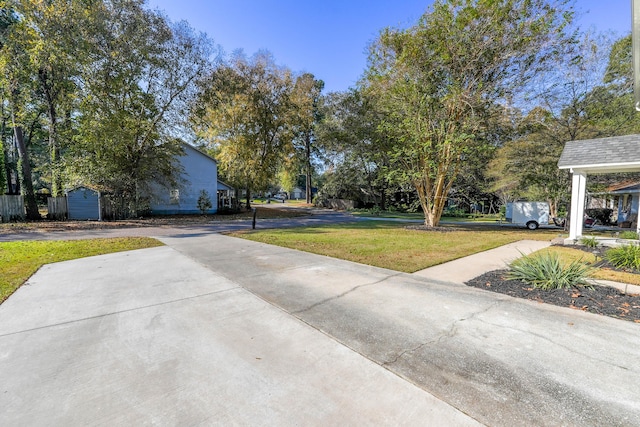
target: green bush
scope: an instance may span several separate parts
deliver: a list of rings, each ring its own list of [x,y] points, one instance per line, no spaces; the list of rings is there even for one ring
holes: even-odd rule
[[[463,210],[455,207],[449,207],[451,208],[446,208],[443,210],[442,217],[457,218],[463,218],[468,216],[469,214]]]
[[[588,216],[600,222],[600,224],[610,224],[612,216],[613,210],[608,208],[594,208],[590,209],[586,209],[585,212]]]
[[[624,231],[619,234],[619,238],[624,239],[629,239],[638,240],[638,233],[633,231]]]
[[[574,261],[569,264],[562,264],[557,253],[544,252],[540,254],[529,256],[525,256],[511,263],[508,275],[508,278],[514,280],[521,280],[534,287],[545,290],[569,288],[575,286],[591,286],[587,281],[587,277],[592,270],[590,266],[579,260]]]
[[[605,257],[610,263],[619,268],[627,268],[636,270],[640,270],[640,246],[636,245],[622,245],[622,246],[610,249],[605,253]]]
[[[212,208],[212,204],[211,199],[207,191],[203,189],[200,192],[199,197],[197,201],[197,206],[203,215],[207,213],[208,210]]]
[[[583,245],[589,248],[596,248],[599,244],[599,243],[596,237],[582,237],[580,241],[582,245]]]

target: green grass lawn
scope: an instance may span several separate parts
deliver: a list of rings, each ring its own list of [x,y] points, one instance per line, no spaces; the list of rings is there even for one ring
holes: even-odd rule
[[[453,225],[446,227],[454,231],[422,231],[407,229],[402,224],[379,221],[364,221],[357,223],[314,227],[237,232],[230,235],[251,240],[290,248],[409,273],[442,263],[520,240],[551,240],[559,235],[557,230],[543,230],[529,231],[524,229],[477,225]],[[599,268],[592,273],[593,278],[640,285],[640,275]],[[555,246],[544,250],[558,253],[562,261],[569,262],[579,259],[590,264],[596,261],[595,255],[569,247]]]
[[[148,238],[110,238],[106,239],[100,239],[65,241],[32,241],[0,242],[0,303],[6,299],[44,264],[57,262],[97,255],[158,246],[164,245],[156,239]]]
[[[379,221],[364,221],[356,223],[314,227],[252,231],[232,233],[231,235],[257,241],[366,264],[411,273],[435,265],[506,244],[525,239],[549,241],[558,236],[558,232],[553,230],[542,230],[530,231],[521,229],[475,226],[457,226],[447,227],[453,231],[423,231],[407,229],[402,224]]]

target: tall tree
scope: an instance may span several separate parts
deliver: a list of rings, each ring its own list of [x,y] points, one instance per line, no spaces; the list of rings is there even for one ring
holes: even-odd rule
[[[417,191],[425,216],[425,225],[430,227],[438,224],[449,192],[465,158],[472,155],[486,143],[496,105],[516,96],[533,75],[547,65],[557,49],[567,39],[563,31],[573,15],[567,1],[527,0],[436,0],[431,8],[414,27],[404,30],[386,29],[372,46],[366,83],[377,92],[386,108],[386,117],[382,130],[396,143],[391,152],[394,175],[412,184]]]
[[[228,63],[220,66],[204,81],[202,97],[195,103],[193,121],[200,135],[215,149],[223,174],[235,185],[243,186],[246,191],[246,208],[250,207],[251,190],[264,190],[274,181],[284,158],[292,152],[293,131],[292,127],[293,117],[291,97],[294,83],[291,71],[276,64],[271,54],[263,51],[247,59],[241,52],[237,52]]]
[[[560,205],[568,202],[570,194],[570,173],[557,169],[557,162],[567,141],[619,135],[636,132],[640,129],[640,119],[634,110],[632,101],[631,48],[630,37],[625,37],[613,43],[606,37],[586,33],[582,35],[580,41],[558,57],[558,66],[548,72],[541,74],[535,88],[535,99],[539,106],[530,110],[520,122],[518,136],[501,147],[495,160],[491,166],[493,177],[510,177],[515,180],[518,194],[531,198],[548,200],[552,215],[557,215]],[[590,183],[595,183],[608,177],[593,178]]]
[[[314,75],[309,73],[304,73],[296,79],[292,94],[293,114],[294,116],[293,121],[295,137],[294,140],[297,150],[302,153],[303,165],[305,177],[305,187],[306,203],[312,203],[312,177],[313,173],[312,160],[312,153],[316,137],[316,125],[321,120],[320,103],[321,92],[324,86],[324,81],[315,79]]]
[[[382,120],[376,98],[366,91],[352,89],[346,92],[332,93],[327,96],[323,105],[323,118],[318,127],[318,133],[324,152],[325,161],[329,168],[328,179],[322,193],[328,196],[339,198],[345,197],[368,202],[373,201],[382,209],[386,209],[386,192],[389,185],[389,178],[386,173],[389,162],[387,136],[376,131]]]
[[[28,72],[27,76],[36,83],[37,89],[29,102],[41,102],[46,109],[49,156],[49,170],[51,190],[54,196],[60,196],[62,192],[61,178],[61,151],[65,145],[63,141],[69,139],[68,130],[72,122],[73,99],[75,94],[75,83],[78,78],[78,71],[82,58],[84,40],[80,31],[84,18],[92,7],[90,3],[79,0],[69,0],[54,2],[48,2],[29,0],[12,0],[7,2],[20,18],[20,24],[13,27],[14,41],[20,48],[27,59],[23,64]]]
[[[89,183],[119,195],[126,214],[135,215],[148,204],[149,186],[153,183],[163,184],[170,188],[178,188],[175,157],[182,154],[181,138],[185,133],[180,124],[186,122],[186,104],[196,95],[196,81],[210,69],[211,43],[205,36],[197,34],[184,22],[173,24],[159,12],[145,9],[143,0],[110,0],[98,5],[83,29],[91,42],[88,46],[88,61],[81,70],[81,77],[78,132],[71,150],[74,161],[67,164],[75,180]]]
[[[19,157],[18,166],[18,171],[21,193],[25,199],[27,219],[40,219],[33,183],[31,168],[31,162],[24,134],[24,126],[28,122],[34,106],[28,102],[34,91],[34,86],[29,74],[29,57],[21,43],[20,35],[24,32],[20,29],[26,25],[24,21],[20,21],[8,4],[3,9],[3,20],[2,49],[0,53],[0,76],[1,82],[0,87],[3,92],[3,97],[8,107],[13,137]]]

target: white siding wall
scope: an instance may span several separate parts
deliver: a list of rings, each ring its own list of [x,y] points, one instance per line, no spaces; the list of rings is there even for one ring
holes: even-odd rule
[[[178,159],[184,171],[182,187],[173,190],[178,190],[176,199],[172,199],[172,191],[160,185],[154,186],[154,194],[152,198],[151,209],[154,214],[189,214],[200,213],[197,203],[201,190],[207,191],[213,207],[207,213],[217,213],[217,164],[214,160],[190,146],[184,145],[185,155]]]

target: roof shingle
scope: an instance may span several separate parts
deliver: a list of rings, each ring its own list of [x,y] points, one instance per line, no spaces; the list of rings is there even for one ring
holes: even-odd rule
[[[570,141],[566,143],[558,163],[559,168],[563,169],[572,168],[577,168],[596,165],[605,165],[626,164],[637,163],[640,167],[640,134],[633,134],[633,135],[583,140]]]

